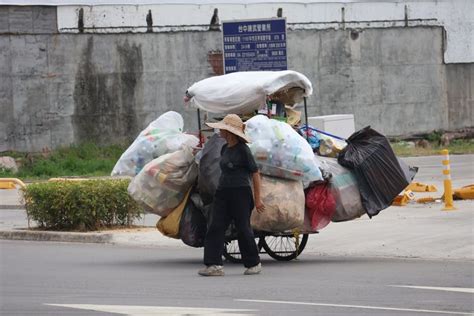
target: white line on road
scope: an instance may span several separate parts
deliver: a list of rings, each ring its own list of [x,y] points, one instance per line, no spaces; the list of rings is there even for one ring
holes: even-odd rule
[[[114,313],[132,316],[143,316],[158,315],[175,316],[198,315],[227,316],[246,316],[255,315],[251,313],[258,310],[248,309],[233,309],[205,308],[183,307],[155,306],[141,306],[107,305],[79,304],[44,304],[44,305],[60,307],[72,308],[85,310],[105,312]]]
[[[436,287],[418,286],[398,285],[391,285],[389,286],[396,287],[406,288],[421,289],[432,290],[445,291],[456,292],[469,293],[474,294],[474,288],[469,288],[449,287]]]
[[[320,306],[327,307],[350,308],[368,309],[375,310],[385,310],[407,312],[430,313],[442,314],[463,315],[474,315],[472,312],[466,312],[446,311],[436,310],[414,309],[401,308],[387,307],[369,306],[357,305],[333,304],[321,303],[301,302],[287,301],[259,300],[245,299],[234,299],[237,301],[248,302],[263,303],[284,304],[301,305]]]

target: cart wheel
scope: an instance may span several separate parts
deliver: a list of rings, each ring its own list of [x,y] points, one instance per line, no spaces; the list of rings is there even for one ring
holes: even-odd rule
[[[225,243],[223,255],[226,260],[233,263],[242,263],[242,259],[239,247],[238,242],[237,240],[232,240],[230,241],[226,241]],[[262,246],[262,244],[261,239],[259,240],[258,241],[257,246],[260,253]]]
[[[305,247],[308,239],[308,234],[299,234],[299,245],[297,250],[296,247],[296,240],[294,236],[268,236],[261,238],[261,242],[263,247],[268,254],[273,258],[280,261],[288,261],[292,260],[296,258],[301,254]]]

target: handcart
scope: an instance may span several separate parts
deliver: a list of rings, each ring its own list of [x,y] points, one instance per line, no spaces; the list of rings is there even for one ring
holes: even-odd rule
[[[267,254],[274,259],[281,261],[290,261],[297,258],[303,251],[309,238],[309,234],[313,234],[318,232],[299,233],[301,232],[290,232],[272,233],[255,231],[254,233],[257,240],[257,246],[261,254]],[[235,239],[227,239],[225,243],[223,255],[228,262],[240,263],[242,258],[240,252],[237,240]]]
[[[304,116],[307,127],[307,108],[306,97],[312,93],[311,83],[304,75],[291,71],[281,72],[247,72],[242,75],[251,77],[256,76],[259,82],[252,86],[238,78],[236,73],[224,76],[236,77],[236,85],[243,84],[248,90],[243,93],[242,99],[246,98],[244,94],[248,91],[249,104],[244,104],[245,100],[237,100],[235,95],[228,97],[236,104],[244,105],[245,110],[240,111],[234,108],[227,111],[217,111],[215,99],[209,100],[206,95],[207,86],[211,87],[208,93],[214,93],[219,89],[224,92],[224,96],[220,96],[218,101],[228,103],[225,99],[226,87],[220,80],[223,76],[208,78],[196,83],[186,91],[185,102],[195,101],[193,106],[197,108],[197,115],[200,143],[201,147],[205,141],[201,121],[201,110],[218,115],[231,113],[240,114],[247,114],[249,109],[256,110],[261,106],[262,99],[265,104],[268,100],[279,101],[284,104],[294,104],[304,102]],[[310,234],[318,233],[317,231],[303,232],[296,230],[274,233],[259,231],[254,231],[260,253],[265,253],[278,261],[289,261],[297,258],[303,251],[307,243]],[[241,255],[235,234],[227,234],[223,254],[226,260],[236,263],[241,263]],[[196,87],[200,90],[201,98],[197,98],[195,94]],[[272,109],[269,109],[267,115],[272,116]],[[265,79],[265,73],[269,73],[269,77]],[[275,76],[276,73],[282,73],[282,76]]]

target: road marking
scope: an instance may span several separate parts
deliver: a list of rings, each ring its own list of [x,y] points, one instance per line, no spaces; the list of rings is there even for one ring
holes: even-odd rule
[[[240,299],[234,299],[237,301],[247,302],[264,303],[284,304],[301,305],[321,306],[326,307],[350,308],[354,308],[376,310],[385,310],[407,312],[430,313],[442,314],[463,315],[474,315],[472,312],[466,312],[446,311],[436,310],[414,309],[387,307],[370,306],[356,305],[335,304],[319,303],[304,302],[282,301],[262,300]]]
[[[389,286],[396,287],[406,288],[421,289],[433,290],[444,291],[456,292],[469,293],[474,294],[474,288],[469,288],[449,287],[436,287],[418,286],[398,285],[391,285]]]
[[[72,308],[85,310],[105,312],[114,313],[132,316],[141,316],[160,315],[175,316],[198,315],[233,316],[246,316],[255,315],[251,313],[258,310],[248,309],[231,309],[209,308],[180,307],[158,306],[137,306],[115,305],[104,305],[82,304],[44,304],[44,305],[60,307]]]

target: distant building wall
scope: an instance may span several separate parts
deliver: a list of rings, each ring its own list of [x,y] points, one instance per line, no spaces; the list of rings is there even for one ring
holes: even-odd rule
[[[102,144],[132,140],[148,123],[167,110],[175,110],[184,115],[186,130],[197,131],[196,110],[183,108],[183,92],[193,83],[216,73],[209,60],[210,53],[221,49],[222,34],[218,31],[198,31],[126,34],[60,34],[53,32],[56,22],[49,8],[39,7],[0,7],[0,91],[0,151],[10,150],[33,151],[92,140]],[[389,136],[405,135],[443,129],[456,129],[474,126],[473,114],[474,68],[472,63],[445,65],[443,61],[444,33],[440,26],[360,29],[288,30],[288,68],[304,73],[313,84],[315,92],[308,100],[309,116],[354,113],[357,128],[369,125]],[[19,15],[22,23],[14,22]]]
[[[168,1],[147,1],[148,4],[137,5],[131,1],[120,1],[123,5],[67,6],[58,6],[58,27],[61,32],[78,32],[77,23],[80,8],[82,8],[85,32],[147,32],[146,16],[150,13],[153,18],[153,31],[188,30],[202,30],[207,28],[215,9],[217,9],[220,21],[242,19],[258,19],[275,17],[279,8],[287,19],[289,29],[335,29],[354,28],[363,29],[376,27],[417,26],[423,25],[440,26],[446,30],[446,44],[443,58],[446,63],[463,63],[474,62],[474,0],[406,0],[402,1],[378,0],[365,1],[361,0],[324,0],[288,2],[282,1],[269,1],[265,3],[254,1],[212,4],[207,1],[191,3],[172,3]]]
[[[448,106],[448,129],[457,129],[461,127],[474,127],[474,63],[469,64],[450,64],[446,66],[446,81],[447,85],[446,89]]]

